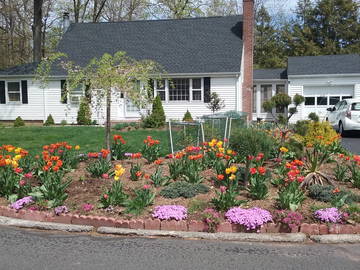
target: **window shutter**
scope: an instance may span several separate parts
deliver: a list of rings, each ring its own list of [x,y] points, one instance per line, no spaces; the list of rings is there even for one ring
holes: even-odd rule
[[[149,85],[150,89],[148,90],[150,90],[148,95],[149,95],[150,98],[153,98],[154,96],[154,80],[152,79],[150,79],[148,83],[149,83]]]
[[[209,103],[210,101],[210,96],[211,94],[210,87],[211,89],[210,84],[210,77],[204,77],[204,101],[205,103]]]
[[[28,104],[28,89],[27,80],[22,80],[21,82],[21,86],[22,102],[24,104]]]
[[[67,104],[67,97],[66,84],[66,80],[61,80],[61,103],[66,104]]]
[[[5,81],[0,81],[0,104],[5,104],[6,102],[5,84]]]

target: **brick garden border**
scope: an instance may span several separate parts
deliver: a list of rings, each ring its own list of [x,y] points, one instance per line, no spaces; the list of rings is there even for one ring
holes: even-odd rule
[[[134,219],[128,220],[111,218],[102,216],[90,216],[71,214],[63,214],[57,215],[47,212],[28,210],[21,210],[17,211],[6,206],[0,206],[0,216],[43,222],[52,222],[65,224],[84,225],[99,227],[111,227],[131,229],[159,230],[172,231],[206,232],[208,227],[203,221],[192,220],[186,221],[167,220],[161,221],[157,219],[148,218],[144,219]],[[260,228],[259,233],[303,233],[307,235],[345,234],[360,234],[360,224],[353,225],[347,224],[332,224],[330,225],[313,223],[313,224],[304,223],[297,227],[290,230],[282,224],[268,223]],[[224,221],[219,224],[216,232],[223,232],[232,233],[246,232],[246,230],[239,225]]]

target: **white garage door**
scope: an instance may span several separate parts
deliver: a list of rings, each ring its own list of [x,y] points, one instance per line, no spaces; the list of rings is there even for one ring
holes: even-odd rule
[[[303,95],[305,97],[305,101],[303,109],[303,119],[306,119],[310,112],[315,112],[323,120],[326,116],[327,111],[326,109],[334,105],[341,100],[347,98],[352,98],[354,91],[354,86],[350,85],[351,86],[304,86]]]

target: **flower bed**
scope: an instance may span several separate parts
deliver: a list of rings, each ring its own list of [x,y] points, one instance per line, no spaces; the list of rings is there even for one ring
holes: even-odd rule
[[[70,145],[64,142],[45,145],[41,156],[33,156],[23,149],[6,144],[0,148],[0,206],[11,206],[10,215],[25,215],[22,209],[41,216],[43,220],[54,221],[65,219],[75,224],[110,224],[117,226],[166,229],[176,225],[183,230],[218,231],[257,231],[262,232],[289,231],[325,231],[325,225],[329,233],[335,225],[350,226],[354,233],[360,220],[360,193],[358,187],[358,176],[360,169],[360,156],[339,153],[335,146],[336,140],[331,137],[332,142],[320,143],[305,148],[304,157],[297,156],[282,144],[270,154],[260,152],[253,155],[241,155],[229,147],[225,142],[214,139],[200,147],[189,146],[182,151],[164,157],[159,155],[159,146],[161,142],[149,136],[139,146],[139,152],[128,154],[126,142],[121,135],[115,135],[112,150],[102,149],[94,153],[81,153],[81,147]],[[108,161],[111,154],[114,160]],[[345,174],[340,170],[346,168]],[[329,188],[328,183],[334,184]]]

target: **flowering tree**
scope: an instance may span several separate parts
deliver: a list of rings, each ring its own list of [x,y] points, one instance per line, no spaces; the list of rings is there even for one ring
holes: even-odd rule
[[[156,62],[149,60],[136,60],[126,55],[125,52],[120,51],[112,55],[106,53],[102,56],[98,58],[94,58],[85,66],[79,66],[70,61],[66,60],[61,61],[61,66],[68,72],[67,83],[68,92],[83,85],[86,85],[86,95],[92,97],[92,102],[98,109],[105,101],[106,107],[106,148],[110,150],[111,106],[112,98],[118,93],[122,93],[134,103],[139,109],[144,108],[153,100],[152,86],[150,84],[150,78],[154,78],[163,72],[161,68]],[[47,67],[40,78],[45,81],[50,71],[51,64],[45,62],[43,66]],[[53,57],[51,59],[52,62],[57,62],[60,57],[64,58],[64,54],[59,54],[57,58]]]

